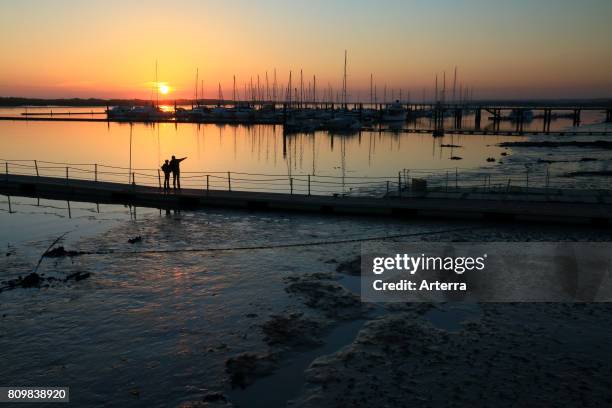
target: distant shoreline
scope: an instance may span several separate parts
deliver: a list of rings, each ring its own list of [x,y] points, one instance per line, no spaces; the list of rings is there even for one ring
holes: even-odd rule
[[[13,97],[0,97],[0,107],[15,107],[76,106],[106,106],[129,105],[143,105],[148,104],[152,101],[143,99],[113,99],[91,98],[69,98],[51,99],[35,98]],[[545,104],[549,106],[559,105],[560,106],[569,104],[587,106],[612,106],[612,98],[570,99],[563,99],[497,99],[477,100],[472,103],[479,104],[495,104],[533,106]],[[195,102],[193,99],[169,99],[159,100],[159,104],[166,105],[189,105]],[[204,99],[199,101],[204,104],[214,104],[218,103],[218,99]],[[227,104],[233,104],[232,100],[223,100]],[[348,102],[351,104],[360,102]],[[422,102],[414,101],[417,104]]]
[[[106,106],[129,105],[141,105],[150,104],[151,100],[137,99],[113,99],[91,98],[70,98],[52,99],[34,98],[12,97],[0,97],[0,107],[26,107],[66,106],[70,106],[74,107],[79,106]],[[158,104],[165,105],[180,105],[191,104],[193,101],[189,99],[180,99],[174,100],[160,99]],[[216,100],[200,100],[200,103],[216,103]]]

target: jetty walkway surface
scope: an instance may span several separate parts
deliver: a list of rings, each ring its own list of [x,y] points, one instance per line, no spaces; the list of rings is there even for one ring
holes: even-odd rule
[[[324,214],[343,214],[371,216],[456,218],[465,219],[511,221],[536,221],[562,223],[576,223],[612,226],[612,192],[597,190],[581,190],[572,194],[562,190],[552,189],[544,193],[534,190],[533,194],[520,193],[452,192],[435,191],[427,192],[402,192],[379,197],[297,194],[186,188],[179,192],[166,193],[158,187],[134,185],[124,183],[25,175],[0,174],[0,194],[11,196],[21,196],[50,199],[111,204],[129,204],[139,206],[159,208],[191,208],[212,207],[277,211],[294,211]]]

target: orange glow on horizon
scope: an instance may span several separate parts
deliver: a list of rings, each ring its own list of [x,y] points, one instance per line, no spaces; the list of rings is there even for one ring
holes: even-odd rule
[[[230,6],[223,2],[193,2],[168,8],[165,2],[151,1],[145,9],[137,2],[118,1],[49,3],[26,0],[18,2],[0,2],[0,36],[8,40],[0,43],[0,54],[4,57],[0,69],[0,95],[51,98],[86,97],[150,99],[153,81],[164,84],[174,99],[193,98],[198,87],[198,98],[217,99],[219,82],[226,100],[232,97],[234,75],[238,95],[245,100],[245,88],[259,81],[260,87],[272,89],[276,70],[277,97],[285,95],[291,69],[293,86],[299,88],[302,69],[305,90],[316,81],[319,98],[331,87],[334,95],[342,88],[344,49],[348,50],[348,99],[370,100],[370,73],[380,102],[386,86],[388,99],[410,92],[413,101],[432,96],[436,73],[440,79],[446,71],[447,96],[451,93],[454,66],[458,67],[457,87],[474,88],[476,97],[509,97],[532,96],[569,97],[610,96],[612,92],[612,52],[608,42],[612,35],[607,2],[586,6],[581,2],[569,3],[564,7],[552,8],[538,2],[527,2],[519,6],[506,2],[488,2],[486,7],[433,2],[389,2],[382,8],[366,2],[297,2],[253,2],[237,0],[238,4]],[[166,94],[159,86],[155,91]],[[47,46],[52,37],[54,46]]]

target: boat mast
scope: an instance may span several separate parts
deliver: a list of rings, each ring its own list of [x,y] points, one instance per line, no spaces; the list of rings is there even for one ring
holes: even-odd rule
[[[346,110],[347,106],[347,50],[345,50],[344,63],[343,87],[343,101],[344,107]]]
[[[303,107],[304,99],[304,90],[303,75],[303,71],[304,70],[300,69],[300,93],[299,100],[300,98],[299,107],[301,108]]]
[[[457,66],[455,66],[454,71],[453,87],[452,91],[452,95],[453,103],[456,103],[456,90],[457,72]]]
[[[374,104],[373,103],[373,75],[371,72],[370,79],[370,105]]]
[[[445,103],[445,99],[446,85],[446,78],[445,71],[443,71],[443,80],[442,97],[442,103]]]
[[[198,96],[198,76],[199,70],[200,69],[196,68],[196,72],[195,87],[195,102],[199,107]],[[193,105],[192,103],[192,107],[193,109]]]
[[[435,78],[435,90],[434,99],[434,103],[437,103],[438,101],[438,76],[436,73]]]
[[[286,97],[289,107],[291,107],[291,96],[292,88],[291,90],[292,84],[292,72],[290,69],[289,74],[289,79],[287,89],[287,95]]]
[[[260,77],[258,73],[257,78],[257,102],[260,102],[262,98],[261,94],[260,81]]]
[[[158,64],[156,59],[155,68],[155,78],[156,86],[156,90],[157,108],[159,105],[159,91],[158,72]]]
[[[274,72],[273,87],[273,97],[274,103],[276,103],[277,95],[277,83],[276,68],[274,68]]]
[[[235,106],[236,104],[236,78],[234,74],[233,76],[233,102]]]
[[[313,75],[313,101],[316,105],[317,98],[316,93],[316,75]]]

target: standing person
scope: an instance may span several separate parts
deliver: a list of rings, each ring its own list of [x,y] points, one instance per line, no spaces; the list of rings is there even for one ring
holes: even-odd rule
[[[180,162],[186,159],[187,157],[182,158],[178,159],[173,155],[171,160],[170,162],[170,166],[173,176],[173,187],[176,191],[178,185],[178,187],[179,191],[181,189],[180,184]]]
[[[162,172],[163,170],[164,176],[164,181],[163,190],[165,191],[169,190],[169,184],[171,169],[169,162],[170,161],[166,159],[164,163],[161,167]]]

